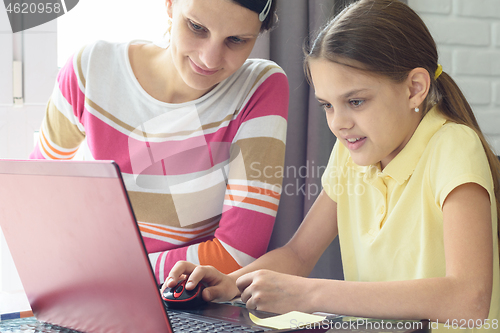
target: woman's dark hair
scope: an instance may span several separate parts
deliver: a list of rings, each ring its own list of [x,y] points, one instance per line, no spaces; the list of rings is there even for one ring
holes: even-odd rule
[[[262,23],[261,32],[268,31],[272,30],[276,25],[278,21],[276,10],[276,4],[277,0],[272,0],[271,6],[269,12],[267,16]],[[267,4],[268,0],[231,0],[234,2],[259,14],[263,11]]]
[[[309,65],[309,60],[320,58],[351,67],[355,67],[352,62],[360,64],[359,69],[386,77],[397,83],[403,82],[414,68],[423,68],[427,70],[431,79],[431,84],[429,92],[423,103],[423,116],[436,104],[439,111],[450,121],[468,126],[476,132],[481,141],[487,156],[492,175],[496,200],[499,238],[500,238],[500,163],[481,131],[469,104],[459,88],[452,78],[444,71],[436,80],[435,73],[438,67],[438,54],[435,42],[423,21],[409,6],[397,0],[361,0],[347,7],[328,23],[320,32],[310,47],[305,49],[305,59],[304,66],[307,78],[311,80]]]

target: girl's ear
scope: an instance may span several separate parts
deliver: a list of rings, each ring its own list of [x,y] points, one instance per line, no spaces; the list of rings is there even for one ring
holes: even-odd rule
[[[407,80],[408,85],[410,94],[409,93],[409,98],[410,108],[420,107],[421,103],[424,101],[428,94],[430,87],[430,78],[429,74],[427,70],[419,67],[412,70],[409,74]]]
[[[172,19],[173,15],[173,4],[174,0],[165,0],[166,10],[167,8],[167,13],[170,19]]]

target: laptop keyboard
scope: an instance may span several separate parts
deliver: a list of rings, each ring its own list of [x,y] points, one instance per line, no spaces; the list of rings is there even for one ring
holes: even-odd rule
[[[0,321],[0,333],[23,333],[27,332],[62,333],[77,333],[79,332],[70,329],[37,321],[34,317],[28,317],[30,318],[12,319],[10,320]]]
[[[186,316],[184,314],[172,311],[168,311],[168,313],[172,328],[175,333],[190,333],[219,332],[223,333],[228,332],[238,333],[257,332],[264,332],[267,330],[259,327],[253,327],[243,326],[227,322],[221,322],[220,320],[212,319],[207,317],[199,318],[195,318],[191,315]]]
[[[169,317],[174,333],[197,333],[208,332],[221,333],[230,332],[235,333],[264,332],[268,330],[258,327],[254,327],[242,326],[209,318],[195,318],[191,315],[187,316],[173,311],[168,311]],[[77,331],[66,328],[37,321],[33,316],[28,318],[14,319],[4,321],[0,321],[0,333],[36,332],[53,333],[78,333]]]

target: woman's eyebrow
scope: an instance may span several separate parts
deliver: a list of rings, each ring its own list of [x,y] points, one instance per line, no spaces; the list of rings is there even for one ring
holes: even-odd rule
[[[256,38],[260,35],[258,34],[249,33],[245,33],[243,34],[233,35],[234,37],[251,38]]]
[[[192,14],[187,15],[186,13],[185,17],[189,20],[193,21],[197,24],[204,27],[206,29],[210,31],[210,29],[197,18],[196,15]],[[249,33],[232,34],[231,37],[254,38],[257,38],[259,35],[259,33],[257,34],[249,32]]]

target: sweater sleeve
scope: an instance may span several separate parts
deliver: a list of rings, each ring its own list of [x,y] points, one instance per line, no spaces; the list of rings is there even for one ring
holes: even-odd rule
[[[283,176],[289,93],[288,80],[282,71],[271,75],[259,86],[239,113],[239,128],[231,144],[230,161],[227,171],[227,181],[223,209],[219,224],[212,237],[195,244],[159,253],[149,253],[157,281],[161,284],[175,263],[180,260],[186,260],[197,264],[213,266],[223,273],[229,273],[248,264],[266,252],[273,228],[279,203]]]
[[[86,136],[82,125],[80,121],[84,106],[84,95],[80,87],[80,81],[77,74],[74,69],[74,63],[80,58],[81,52],[70,58],[63,68],[59,72],[53,92],[47,104],[44,118],[39,133],[39,137],[35,147],[29,157],[31,159],[60,159],[65,160],[73,158],[77,151],[79,146]]]

